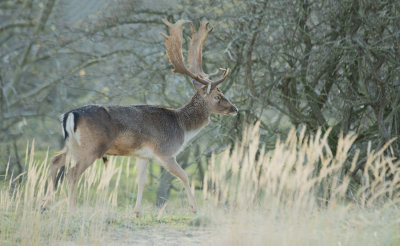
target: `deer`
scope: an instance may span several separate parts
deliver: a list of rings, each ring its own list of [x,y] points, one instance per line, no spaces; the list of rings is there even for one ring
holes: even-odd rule
[[[197,32],[195,32],[192,21],[180,20],[173,24],[164,19],[163,23],[168,27],[170,35],[160,33],[165,39],[166,54],[173,67],[173,72],[188,76],[192,81],[195,93],[189,102],[181,108],[175,109],[164,107],[148,105],[123,106],[119,105],[88,105],[71,110],[62,115],[62,127],[65,145],[63,149],[51,159],[48,177],[48,189],[41,209],[46,209],[55,192],[61,168],[65,169],[67,162],[71,164],[65,174],[68,191],[68,207],[72,208],[76,207],[76,186],[83,172],[98,159],[107,160],[107,156],[136,156],[137,180],[137,196],[134,211],[137,218],[142,214],[142,199],[147,173],[148,161],[152,159],[159,163],[167,170],[181,180],[186,191],[191,210],[196,214],[197,206],[194,196],[191,191],[187,174],[176,161],[176,156],[191,139],[203,128],[207,125],[212,114],[237,115],[238,110],[224,95],[218,87],[227,77],[229,70],[221,68],[212,74],[204,73],[202,66],[202,50],[205,42],[213,28],[209,28],[208,20],[201,21]],[[188,67],[186,66],[182,51],[183,28],[185,24],[190,24],[192,35],[188,52]],[[221,70],[222,74],[218,80],[211,80],[211,77],[217,75]]]

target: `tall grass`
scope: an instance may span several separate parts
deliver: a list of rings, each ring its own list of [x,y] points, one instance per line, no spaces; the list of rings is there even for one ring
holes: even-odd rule
[[[218,244],[249,245],[253,244],[276,245],[398,245],[400,241],[400,224],[398,207],[400,200],[400,161],[388,154],[390,142],[377,151],[369,149],[367,159],[361,163],[359,159],[359,150],[354,149],[355,134],[340,136],[334,155],[328,144],[329,131],[324,133],[318,131],[313,135],[307,135],[304,128],[300,133],[292,128],[285,141],[277,140],[274,150],[267,152],[260,142],[259,124],[247,128],[244,132],[243,141],[237,142],[232,149],[227,149],[220,154],[212,156],[204,181],[203,198],[211,201],[214,207],[222,208],[226,212],[221,214],[214,210],[210,213],[221,220],[229,216],[228,223],[218,234],[226,236],[214,238]],[[352,175],[361,176],[362,184],[354,184]],[[356,166],[364,164],[355,174]]]
[[[76,213],[68,213],[66,184],[62,184],[56,195],[56,199],[49,210],[42,214],[40,210],[40,206],[45,196],[48,168],[48,154],[44,160],[36,161],[34,156],[35,150],[33,143],[27,147],[25,163],[26,171],[15,178],[9,180],[7,186],[0,186],[0,212],[1,216],[0,231],[0,237],[1,245],[31,245],[54,244],[58,242],[65,242],[71,240],[83,243],[88,240],[94,242],[102,239],[107,220],[113,208],[117,207],[117,194],[123,166],[129,168],[131,160],[127,159],[127,163],[117,163],[115,158],[111,158],[106,166],[97,163],[93,165],[85,172],[78,185],[78,196],[81,204]],[[8,171],[7,167],[6,176]]]
[[[34,143],[29,144],[26,151],[25,168],[26,172],[17,177],[0,181],[0,245],[42,245],[71,244],[120,245],[127,241],[148,244],[164,245],[166,240],[175,246],[178,242],[205,244],[226,245],[400,245],[399,179],[400,163],[390,153],[390,142],[378,150],[369,149],[367,159],[360,161],[358,155],[359,151],[354,149],[355,135],[340,136],[334,155],[328,145],[328,133],[319,131],[312,135],[292,130],[284,141],[277,140],[274,150],[268,152],[260,143],[259,124],[245,128],[243,140],[219,154],[212,154],[204,180],[203,190],[197,193],[197,199],[200,204],[200,216],[187,215],[189,211],[187,201],[169,201],[167,207],[160,210],[145,203],[144,218],[137,220],[133,212],[134,197],[125,190],[135,191],[135,177],[130,170],[133,165],[130,159],[111,158],[106,166],[100,162],[94,164],[85,172],[78,185],[78,206],[74,214],[68,211],[66,185],[62,183],[49,210],[40,214],[40,208],[47,184],[48,156],[41,160],[35,159]],[[352,174],[355,169],[362,183],[354,184]],[[181,230],[189,230],[190,237],[185,237]],[[189,225],[203,224],[206,228],[190,227]],[[361,162],[364,166],[359,168]]]

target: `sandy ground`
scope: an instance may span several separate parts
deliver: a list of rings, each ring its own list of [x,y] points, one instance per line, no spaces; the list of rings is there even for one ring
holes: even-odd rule
[[[101,240],[88,242],[72,241],[59,244],[68,246],[73,245],[205,245],[210,238],[214,235],[211,228],[188,227],[184,228],[178,228],[165,225],[138,227],[134,228],[134,225],[126,225],[126,228],[112,228],[104,235],[103,235]]]
[[[167,226],[158,226],[156,227],[143,228],[138,230],[120,229],[115,231],[111,234],[110,241],[106,244],[111,245],[204,245],[206,240],[211,236],[211,232],[207,229],[191,228],[185,228],[179,229],[171,228]]]

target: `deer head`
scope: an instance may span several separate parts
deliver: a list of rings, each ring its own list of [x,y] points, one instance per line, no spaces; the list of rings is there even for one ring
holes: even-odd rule
[[[205,100],[202,102],[207,107],[210,113],[236,115],[238,110],[223,94],[217,86],[225,80],[229,72],[229,69],[220,68],[211,74],[206,74],[202,68],[202,48],[209,34],[214,28],[208,28],[209,23],[206,21],[201,22],[198,31],[195,32],[191,21],[180,20],[173,24],[164,19],[163,22],[169,28],[170,36],[162,33],[161,34],[165,39],[166,52],[170,62],[174,67],[173,72],[183,74],[192,78],[193,85],[196,90],[196,94],[195,97],[198,96],[199,100]],[[182,52],[182,39],[183,25],[186,24],[190,24],[191,26],[192,37],[190,41],[190,46],[188,52],[188,58],[189,68],[186,67]],[[209,78],[217,75],[221,70],[222,72],[220,79],[214,81]]]

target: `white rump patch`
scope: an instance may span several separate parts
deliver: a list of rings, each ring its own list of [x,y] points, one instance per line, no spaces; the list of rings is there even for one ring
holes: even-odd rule
[[[68,134],[71,138],[75,139],[78,145],[81,145],[79,135],[78,128],[76,132],[74,130],[75,127],[74,122],[74,115],[73,113],[69,113],[67,117],[66,124],[66,129],[65,129]]]

